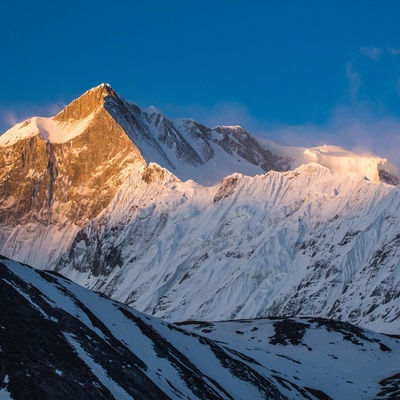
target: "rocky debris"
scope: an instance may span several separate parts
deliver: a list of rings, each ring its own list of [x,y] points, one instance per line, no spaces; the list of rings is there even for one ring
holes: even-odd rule
[[[238,177],[236,176],[232,176],[224,179],[221,183],[219,187],[217,192],[214,197],[214,203],[218,203],[221,199],[229,197],[233,193],[238,182]]]

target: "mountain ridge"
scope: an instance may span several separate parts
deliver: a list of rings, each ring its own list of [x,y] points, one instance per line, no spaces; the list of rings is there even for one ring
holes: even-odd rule
[[[2,316],[0,335],[0,397],[16,399],[56,397],[60,399],[90,398],[105,399],[188,399],[238,399],[243,398],[262,399],[269,398],[287,400],[301,397],[307,400],[352,398],[363,399],[375,398],[390,399],[399,395],[399,382],[397,356],[400,350],[400,340],[355,327],[347,323],[319,318],[282,318],[217,322],[202,322],[190,321],[183,324],[171,324],[129,308],[104,296],[81,287],[53,272],[36,270],[0,256],[0,280]]]
[[[142,108],[121,98],[109,84],[103,83],[84,93],[52,118],[35,117],[18,124],[0,136],[0,147],[7,147],[21,139],[39,134],[47,141],[54,143],[68,142],[85,129],[86,125],[90,123],[90,118],[97,110],[104,108],[139,149],[147,163],[154,162],[165,168],[170,169],[182,180],[192,179],[204,184],[200,175],[191,168],[190,172],[195,176],[186,175],[179,169],[203,166],[213,159],[217,162],[216,151],[222,149],[231,156],[237,155],[241,163],[249,163],[246,167],[237,162],[224,169],[222,164],[205,170],[206,174],[211,172],[217,175],[210,184],[215,184],[227,175],[236,172],[252,175],[263,173],[273,170],[282,171],[295,168],[306,162],[317,162],[335,171],[346,172],[350,167],[350,171],[360,173],[361,168],[367,170],[367,178],[373,181],[381,181],[396,185],[400,181],[400,169],[384,159],[370,156],[361,156],[335,146],[323,146],[309,149],[300,147],[281,146],[264,139],[253,137],[240,126],[220,126],[209,128],[189,118],[171,120],[153,106],[147,108]],[[60,125],[70,123],[67,133],[58,127],[59,133],[50,138],[45,126],[35,126],[35,122],[46,126],[47,121],[53,121]],[[223,173],[219,175],[217,169],[223,167]],[[52,125],[49,130],[57,130],[57,126]],[[361,163],[358,167],[351,159]],[[75,127],[74,123],[80,122],[81,126]],[[225,163],[231,158],[225,158]],[[19,130],[25,132],[20,135]],[[33,125],[29,130],[29,125]]]
[[[225,319],[282,315],[301,315],[328,316],[387,333],[398,333],[400,272],[398,247],[400,228],[399,189],[395,186],[398,170],[384,159],[360,156],[331,145],[310,149],[281,146],[257,139],[238,126],[209,128],[190,119],[170,120],[153,108],[143,109],[120,98],[109,85],[99,85],[74,101],[53,119],[31,119],[13,128],[0,138],[0,254],[40,268],[54,269],[84,286],[103,292],[142,311],[173,321],[188,319]],[[381,182],[384,177],[391,185]]]

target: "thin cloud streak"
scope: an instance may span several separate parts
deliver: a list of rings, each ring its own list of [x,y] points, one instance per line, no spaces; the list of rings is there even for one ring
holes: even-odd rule
[[[262,131],[262,136],[274,140],[280,139],[280,143],[287,145],[295,145],[305,147],[312,147],[325,144],[336,145],[355,152],[359,154],[382,157],[386,159],[400,167],[400,155],[398,151],[400,144],[400,119],[392,116],[379,116],[374,113],[372,109],[365,106],[354,107],[346,106],[339,106],[334,110],[326,124],[320,126],[312,124],[308,124],[292,126],[285,126],[270,129]]]
[[[349,88],[348,91],[349,97],[354,104],[357,100],[358,95],[362,82],[361,75],[354,69],[353,64],[352,62],[347,62],[346,65],[346,76],[348,80],[349,84]]]
[[[375,47],[374,48],[368,47],[361,47],[360,50],[361,54],[363,54],[365,55],[373,61],[379,61],[380,58],[383,53],[383,50],[379,48]]]
[[[394,48],[388,48],[388,53],[393,56],[399,56],[400,54],[400,49]]]
[[[5,112],[4,115],[4,121],[11,126],[13,126],[19,122],[19,120],[15,113],[11,112]]]
[[[391,47],[384,49],[377,47],[361,47],[360,49],[360,53],[366,56],[370,59],[375,62],[379,61],[383,55],[387,54],[391,56],[399,56],[400,54],[400,49]]]

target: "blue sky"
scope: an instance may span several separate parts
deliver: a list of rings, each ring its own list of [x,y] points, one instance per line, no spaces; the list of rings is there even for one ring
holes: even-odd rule
[[[52,116],[65,105],[85,91],[102,82],[109,82],[121,96],[142,106],[155,105],[170,117],[191,117],[208,125],[240,124],[252,133],[281,143],[308,146],[327,143],[387,157],[400,165],[400,44],[400,1],[307,0],[303,1],[231,0],[110,1],[72,0],[67,2],[14,0],[0,4],[0,24],[1,44],[0,73],[3,78],[0,93],[0,132],[5,131],[14,123],[33,115]]]

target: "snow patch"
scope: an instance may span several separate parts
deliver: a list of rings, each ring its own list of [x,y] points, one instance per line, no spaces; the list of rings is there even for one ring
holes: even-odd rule
[[[6,147],[11,146],[21,140],[30,138],[38,135],[50,143],[65,143],[80,135],[89,125],[94,115],[94,113],[83,119],[65,122],[58,121],[50,118],[38,117],[34,117],[27,120],[22,123],[18,124],[7,131],[0,137],[0,147]]]

